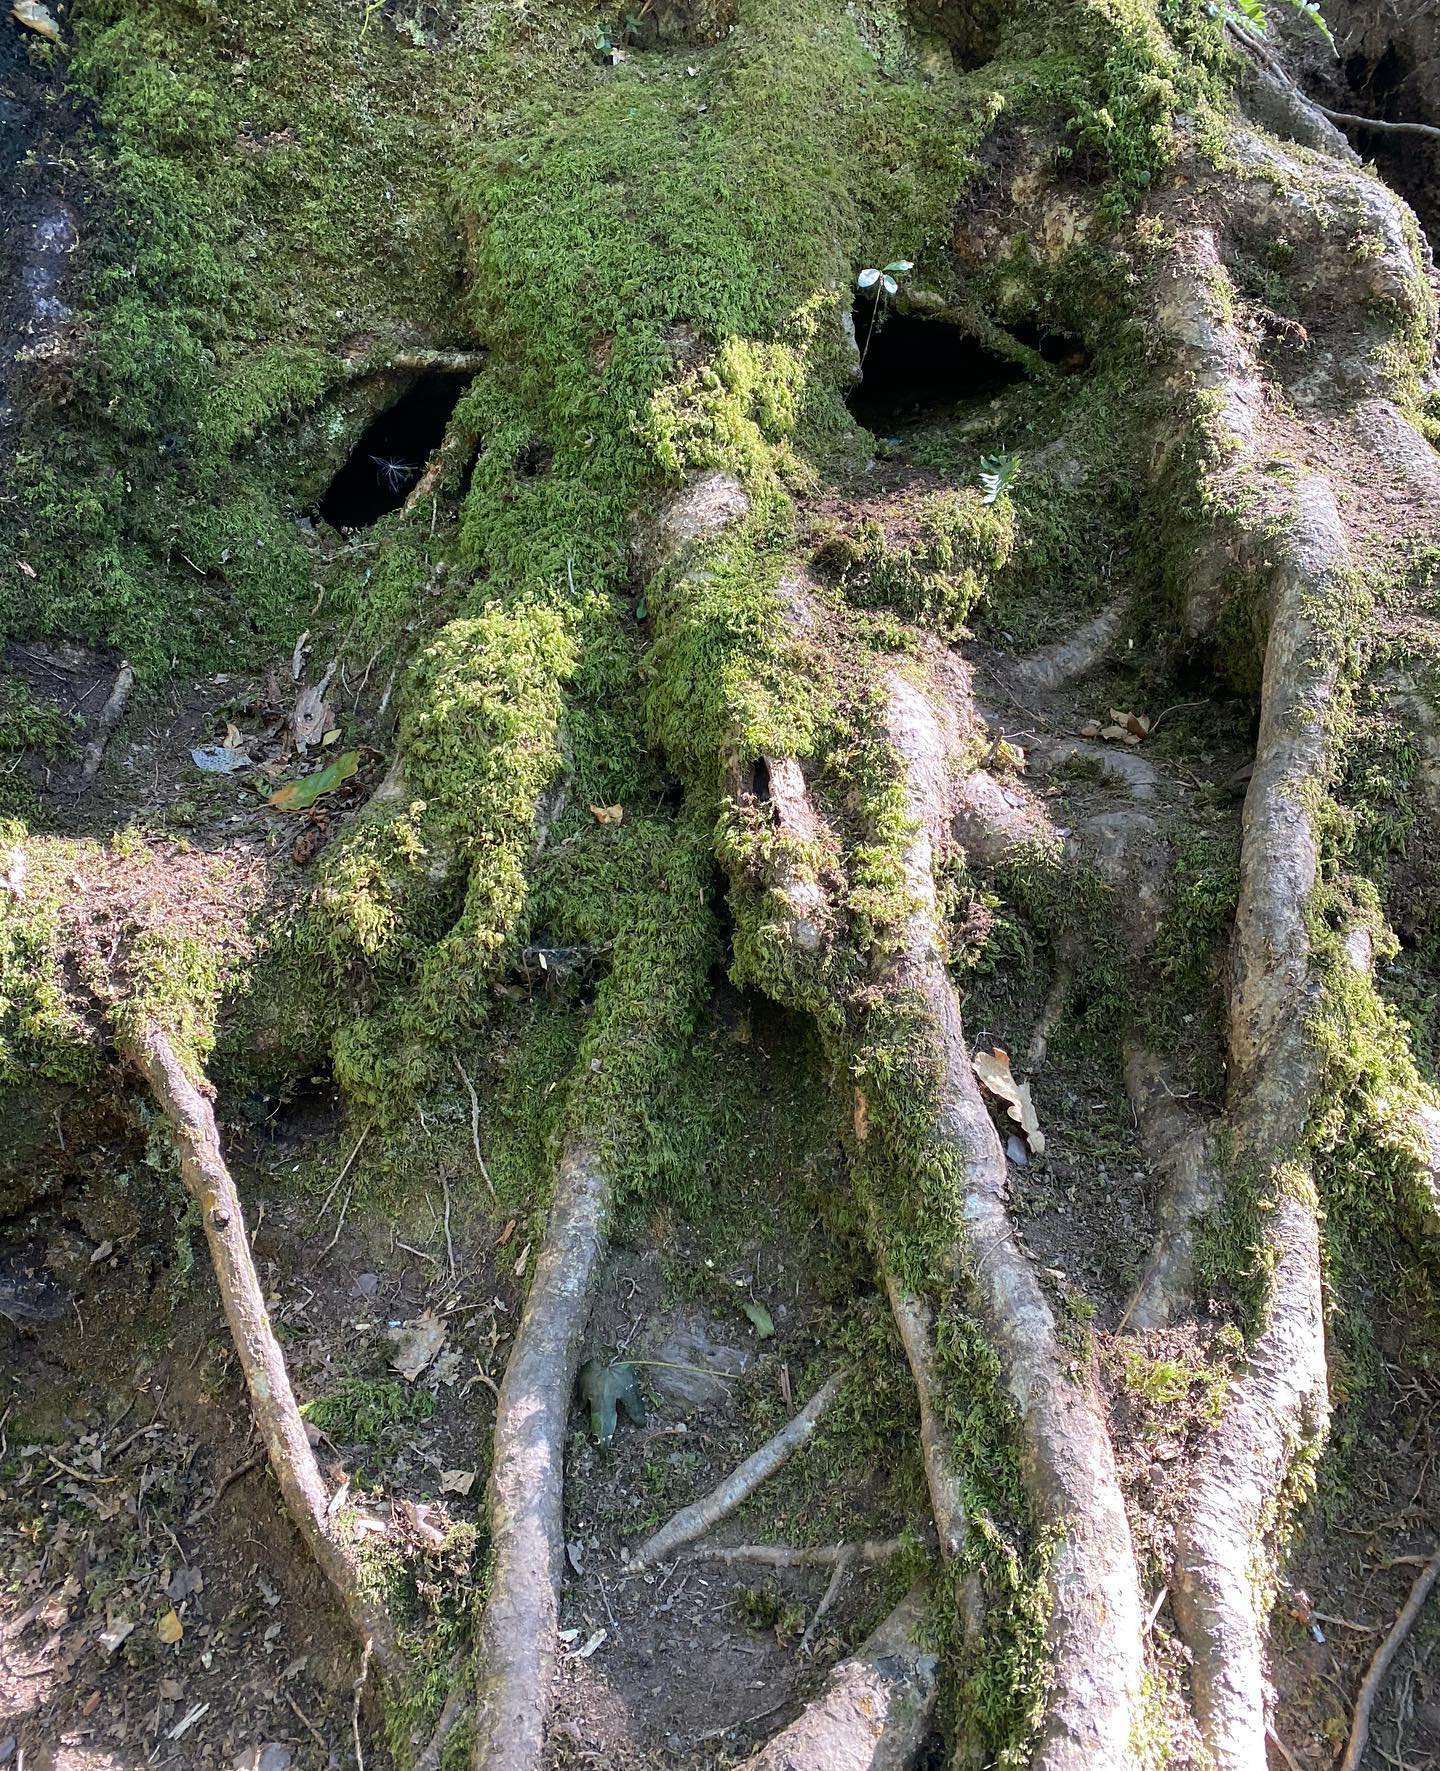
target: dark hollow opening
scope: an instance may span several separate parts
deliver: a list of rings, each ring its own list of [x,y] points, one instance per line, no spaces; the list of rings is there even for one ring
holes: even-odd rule
[[[893,311],[881,312],[871,333],[873,304],[862,296],[854,310],[856,336],[864,354],[862,380],[847,398],[848,408],[859,423],[882,437],[968,402],[987,399],[1025,377],[1021,365],[990,350],[954,324]]]
[[[428,459],[442,441],[452,413],[470,378],[464,376],[432,374],[419,377],[407,391],[369,424],[330,483],[319,505],[319,516],[336,528],[365,528],[401,506],[422,472]]]
[[[1440,99],[1440,62],[1418,61],[1409,44],[1390,42],[1375,61],[1363,52],[1350,55],[1343,64],[1344,82],[1350,97],[1341,99],[1342,109],[1391,121],[1433,122]],[[1440,235],[1440,142],[1408,134],[1400,135],[1342,125],[1360,154],[1373,161],[1382,178],[1410,204],[1433,247]]]
[[[1089,354],[1082,342],[1072,335],[1052,330],[1035,323],[1021,321],[1007,327],[1008,334],[1020,344],[1034,351],[1048,364],[1067,374],[1077,372],[1088,366]]]

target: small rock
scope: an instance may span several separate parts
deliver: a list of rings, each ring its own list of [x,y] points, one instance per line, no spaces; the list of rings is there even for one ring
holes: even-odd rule
[[[1022,1168],[1028,1165],[1028,1153],[1026,1145],[1022,1139],[1014,1135],[1007,1137],[1006,1150],[1007,1159],[1014,1165]]]

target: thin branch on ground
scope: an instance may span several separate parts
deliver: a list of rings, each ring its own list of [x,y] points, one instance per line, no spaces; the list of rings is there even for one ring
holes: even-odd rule
[[[364,1643],[359,1674],[354,1684],[351,1723],[357,1771],[364,1771],[364,1761],[360,1729],[360,1712],[363,1693],[368,1677],[373,1644],[369,1638]]]
[[[723,1520],[809,1440],[819,1422],[836,1399],[849,1372],[843,1368],[833,1374],[795,1417],[703,1498],[680,1510],[667,1524],[645,1541],[629,1560],[631,1570],[642,1569],[688,1545]]]
[[[495,1189],[482,1153],[479,1132],[480,1108],[477,1093],[457,1054],[453,1059],[455,1068],[469,1095],[471,1106],[471,1121],[472,1143],[477,1165],[492,1199],[495,1198]]]
[[[271,1323],[249,1244],[239,1198],[221,1150],[213,1107],[186,1073],[166,1033],[152,1021],[133,1029],[121,1026],[117,1041],[122,1055],[143,1078],[175,1137],[184,1185],[198,1205],[224,1311],[250,1397],[254,1419],[289,1514],[313,1556],[338,1595],[352,1626],[383,1668],[394,1662],[393,1635],[388,1614],[365,1591],[348,1547],[334,1534],[328,1494],[293,1393],[283,1354]]]
[[[816,1633],[821,1622],[837,1598],[854,1565],[853,1555],[842,1554],[836,1560],[826,1589],[798,1644],[797,1655],[808,1657],[812,1651]]]
[[[1334,110],[1310,97],[1309,102],[1324,116],[1332,122],[1379,132],[1413,135],[1440,141],[1440,127],[1424,123],[1405,121],[1395,121],[1370,117]]]
[[[1426,1564],[1415,1581],[1394,1626],[1378,1648],[1366,1672],[1356,1699],[1349,1742],[1338,1771],[1359,1771],[1368,1743],[1373,1708],[1390,1666],[1424,1607],[1440,1576],[1440,1550]]]

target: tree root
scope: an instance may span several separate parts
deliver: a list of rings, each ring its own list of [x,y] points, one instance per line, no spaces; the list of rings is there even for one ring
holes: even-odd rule
[[[821,1567],[833,1566],[846,1559],[853,1567],[870,1567],[889,1561],[911,1545],[903,1537],[879,1540],[863,1540],[826,1546],[800,1547],[787,1545],[747,1544],[733,1546],[699,1545],[688,1550],[687,1560],[712,1560],[727,1564],[751,1563],[778,1568]]]
[[[1359,1771],[1368,1743],[1371,1716],[1374,1704],[1390,1666],[1440,1577],[1440,1551],[1436,1552],[1416,1579],[1396,1622],[1377,1650],[1366,1672],[1356,1699],[1350,1737],[1338,1771]]]
[[[1349,558],[1333,497],[1326,483],[1311,478],[1298,488],[1295,517],[1276,574],[1262,690],[1260,734],[1242,825],[1241,888],[1233,942],[1229,1021],[1231,1092],[1229,1115],[1240,1159],[1269,1177],[1275,1203],[1264,1230],[1273,1276],[1263,1324],[1196,1469],[1177,1539],[1173,1610],[1192,1654],[1195,1707],[1207,1745],[1220,1771],[1238,1771],[1265,1762],[1264,1621],[1253,1576],[1256,1551],[1297,1452],[1322,1438],[1328,1414],[1318,1220],[1310,1177],[1292,1166],[1319,1080],[1305,1025],[1315,995],[1304,909],[1318,872],[1318,846],[1308,807],[1330,766],[1327,714],[1341,671],[1337,651],[1318,630],[1327,607],[1337,596]]]
[[[310,1552],[335,1591],[356,1635],[382,1671],[393,1670],[397,1656],[388,1613],[367,1593],[354,1553],[336,1531],[330,1500],[293,1395],[282,1351],[269,1321],[235,1186],[222,1156],[213,1108],[185,1071],[164,1031],[151,1021],[118,1035],[121,1054],[142,1076],[173,1131],[186,1190],[198,1204],[224,1310],[252,1404],[254,1418],[288,1512]]]
[[[83,749],[81,775],[83,784],[88,786],[97,775],[110,739],[126,708],[134,685],[134,671],[128,660],[121,660],[109,696],[97,716],[93,730]]]
[[[880,959],[882,987],[922,1007],[938,1045],[940,1109],[931,1137],[953,1152],[961,1181],[968,1247],[956,1245],[945,1264],[952,1283],[972,1285],[977,1311],[1020,1415],[1027,1484],[1039,1521],[1054,1528],[1059,1543],[1049,1573],[1053,1602],[1049,1629],[1053,1684],[1033,1764],[1039,1771],[1128,1766],[1142,1671],[1140,1598],[1131,1537],[1106,1424],[1088,1385],[1072,1379],[1039,1278],[1013,1235],[1004,1203],[1007,1185],[1004,1153],[977,1086],[962,1032],[954,988],[946,970],[932,863],[932,832],[945,827],[947,767],[942,734],[929,704],[910,682],[890,678],[888,736],[901,764],[912,833],[901,852],[906,884],[913,905],[902,946]]]
[[[1160,1175],[1162,1187],[1156,1235],[1143,1273],[1121,1321],[1142,1332],[1168,1326],[1192,1304],[1196,1235],[1200,1220],[1224,1193],[1211,1138],[1203,1122],[1170,1092],[1160,1059],[1137,1042],[1129,1041],[1124,1060],[1125,1083],[1152,1169]]]
[[[818,1424],[837,1397],[849,1372],[843,1369],[833,1374],[799,1413],[709,1493],[683,1509],[641,1545],[630,1559],[629,1568],[643,1569],[685,1547],[724,1519],[811,1438]]]
[[[1064,638],[1021,658],[1015,666],[1015,678],[1022,686],[1051,691],[1088,674],[1103,658],[1119,632],[1123,611],[1119,604],[1109,606]]]
[[[490,1588],[478,1630],[476,1710],[472,1760],[475,1771],[532,1771],[540,1764],[557,1660],[558,1591],[564,1564],[563,1511],[563,1454],[567,1420],[592,1283],[603,1242],[610,1179],[592,1148],[573,1142],[558,1165],[555,1196],[533,1280],[499,1394],[487,1502],[491,1536]]]
[[[834,1667],[826,1690],[805,1707],[800,1716],[739,1767],[739,1771],[906,1771],[916,1763],[929,1734],[938,1688],[938,1660],[917,1646],[914,1638],[923,1616],[923,1595],[916,1589],[867,1638],[855,1655]]]
[[[939,1388],[933,1333],[933,1314],[924,1300],[905,1291],[893,1275],[886,1274],[887,1293],[916,1390],[920,1413],[920,1443],[932,1515],[938,1532],[941,1555],[948,1561],[960,1553],[969,1527],[960,1474],[955,1461],[952,1441],[939,1408]]]

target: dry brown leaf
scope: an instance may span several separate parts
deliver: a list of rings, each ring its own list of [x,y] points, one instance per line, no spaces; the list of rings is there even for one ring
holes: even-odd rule
[[[167,1645],[177,1644],[182,1638],[184,1631],[183,1624],[177,1611],[172,1607],[161,1616],[156,1625],[156,1632],[161,1642]]]
[[[428,1310],[418,1318],[406,1323],[391,1333],[397,1342],[397,1352],[390,1365],[408,1382],[414,1383],[436,1357],[445,1341],[447,1332],[444,1321]]]
[[[442,1471],[439,1484],[442,1492],[459,1494],[467,1497],[476,1479],[476,1470],[455,1470]]]
[[[1032,1153],[1039,1155],[1045,1151],[1045,1142],[1032,1101],[1028,1082],[1017,1083],[1011,1071],[1009,1055],[999,1047],[989,1052],[981,1051],[973,1059],[974,1070],[983,1087],[991,1094],[1005,1103],[1009,1118],[1021,1126]]]
[[[510,1240],[516,1228],[517,1220],[513,1219],[507,1222],[494,1246],[498,1249],[504,1247]]]
[[[623,807],[619,805],[602,806],[598,805],[591,805],[589,809],[596,822],[601,825],[620,824],[623,819]]]

